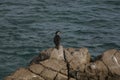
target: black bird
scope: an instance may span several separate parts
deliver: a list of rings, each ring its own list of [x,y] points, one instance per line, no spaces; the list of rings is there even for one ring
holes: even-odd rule
[[[56,31],[54,39],[55,48],[58,49],[59,49],[61,39],[59,35],[60,35],[61,32],[60,31]]]

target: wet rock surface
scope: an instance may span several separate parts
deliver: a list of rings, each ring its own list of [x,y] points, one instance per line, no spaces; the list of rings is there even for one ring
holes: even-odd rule
[[[26,68],[21,68],[17,70],[9,76],[6,77],[5,80],[120,80],[120,51],[115,49],[112,49],[105,52],[101,55],[95,60],[91,62],[91,57],[89,52],[87,48],[73,49],[75,48],[63,48],[61,45],[59,50],[58,50],[54,48],[50,48],[41,52],[40,55],[39,55],[33,59],[30,63],[30,65]]]

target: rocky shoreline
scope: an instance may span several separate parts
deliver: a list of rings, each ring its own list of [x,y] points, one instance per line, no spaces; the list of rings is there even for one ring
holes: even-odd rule
[[[89,52],[87,48],[82,48],[78,49],[72,48],[63,48],[61,45],[59,50],[58,50],[55,48],[50,48],[41,52],[38,56],[34,58],[26,68],[21,68],[17,70],[13,73],[6,77],[5,78],[4,80],[120,80],[120,51],[115,49],[111,49],[106,51],[95,59],[96,60],[92,60]]]

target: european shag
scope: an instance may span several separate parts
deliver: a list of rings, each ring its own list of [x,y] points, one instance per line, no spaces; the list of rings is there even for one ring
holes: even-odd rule
[[[60,39],[60,34],[61,32],[60,31],[56,31],[54,39],[55,48],[58,49],[59,49],[60,43],[61,37]]]

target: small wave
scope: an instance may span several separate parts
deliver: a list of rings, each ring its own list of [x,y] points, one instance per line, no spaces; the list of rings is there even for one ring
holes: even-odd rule
[[[114,48],[120,48],[120,45],[119,45],[115,43],[104,43],[104,44],[98,46],[98,47],[107,48],[111,48],[109,49]]]
[[[11,18],[13,19],[9,18],[11,19],[6,19],[9,23],[14,25],[23,24],[31,24],[35,22],[35,20],[31,20],[33,19],[29,20],[26,18],[27,19],[23,18],[18,19],[20,18]]]
[[[102,23],[109,22],[107,20],[103,19],[94,19],[87,22],[92,23],[100,23],[98,22]]]
[[[4,46],[6,47],[3,46],[1,47],[0,48],[1,49],[18,49],[31,48],[42,48],[39,46],[15,46],[17,47],[13,46],[15,47],[9,46]]]
[[[4,2],[0,3],[0,5],[1,5],[5,4],[10,6],[12,5],[16,5],[19,6],[20,5],[24,6],[28,6],[28,4],[15,2]]]
[[[120,5],[120,1],[104,1],[105,4],[116,5]]]
[[[96,32],[92,31],[86,31],[78,30],[73,32],[75,33],[73,34],[96,34]]]
[[[95,46],[85,46],[85,47],[93,49],[91,48],[95,48]]]

